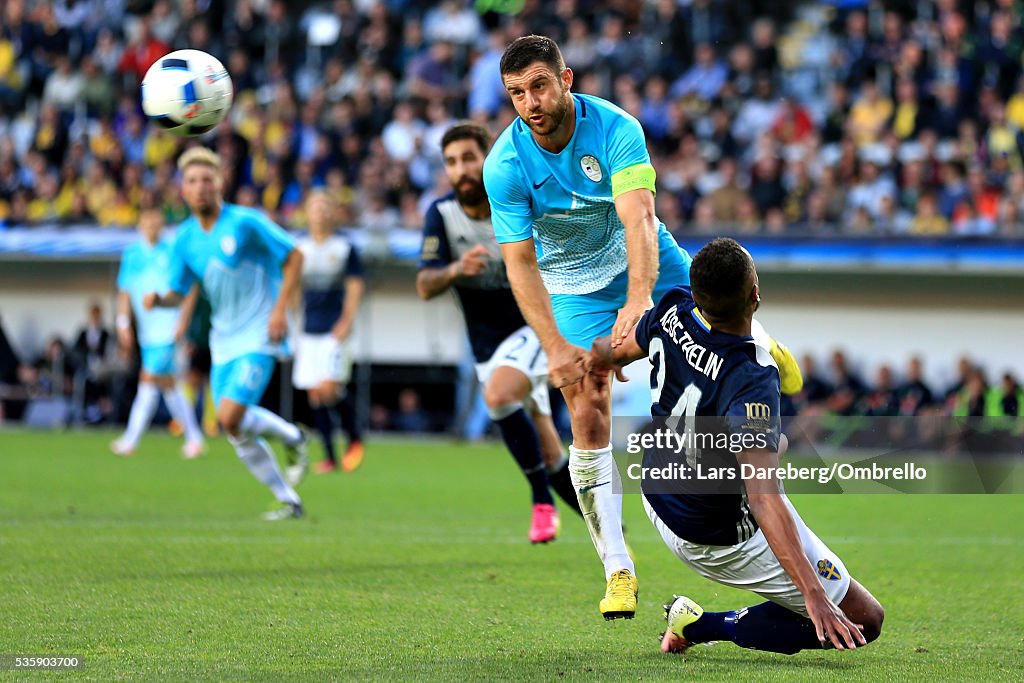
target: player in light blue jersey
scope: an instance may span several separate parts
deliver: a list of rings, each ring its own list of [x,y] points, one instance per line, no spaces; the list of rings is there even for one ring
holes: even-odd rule
[[[190,292],[180,309],[172,308],[145,310],[142,299],[147,292],[168,290],[168,273],[173,247],[171,241],[160,238],[164,225],[161,211],[151,208],[141,212],[138,229],[142,239],[128,246],[123,253],[118,278],[119,294],[117,324],[118,338],[122,347],[131,349],[137,336],[140,349],[141,369],[137,393],[132,406],[126,431],[110,445],[116,455],[129,456],[133,454],[142,435],[149,426],[156,411],[161,393],[172,417],[182,425],[186,440],[181,453],[187,458],[196,458],[204,451],[204,441],[194,413],[177,383],[175,365],[177,346],[189,324],[197,292]],[[135,320],[135,334],[132,329],[132,316]]]
[[[607,373],[590,373],[588,350],[594,338],[610,334],[620,343],[656,298],[673,286],[688,283],[689,257],[675,242],[654,213],[655,174],[639,121],[602,98],[570,93],[573,77],[554,41],[542,36],[525,36],[514,41],[506,50],[499,65],[503,82],[519,117],[499,136],[485,163],[484,179],[492,210],[492,221],[518,305],[548,354],[550,383],[561,388],[570,412],[573,434],[569,467],[592,538],[602,560],[608,584],[599,609],[606,619],[634,617],[638,582],[621,530],[621,494],[614,492],[615,466],[610,447],[610,383]]]
[[[257,479],[269,487],[282,506],[264,517],[271,520],[303,516],[303,505],[293,488],[308,470],[305,432],[258,404],[274,370],[275,353],[287,351],[286,303],[297,292],[303,259],[292,238],[259,211],[222,202],[221,158],[208,149],[195,147],[185,152],[179,160],[183,197],[193,215],[181,224],[170,263],[169,291],[154,291],[144,296],[144,307],[177,305],[196,283],[200,284],[212,307],[210,344],[212,359],[211,383],[218,419],[240,459]],[[278,437],[290,453],[286,481],[263,435]]]

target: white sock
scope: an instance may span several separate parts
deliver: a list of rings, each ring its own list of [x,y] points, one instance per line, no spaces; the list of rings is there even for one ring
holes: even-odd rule
[[[143,382],[138,385],[137,394],[132,405],[126,431],[119,440],[124,444],[132,448],[136,446],[142,435],[150,425],[158,405],[159,399],[159,393],[155,383]]]
[[[259,406],[248,406],[240,427],[241,431],[258,436],[270,436],[278,439],[289,446],[297,444],[301,440],[302,436],[298,427],[277,415]]]
[[[256,479],[268,487],[280,502],[298,504],[300,500],[297,494],[285,481],[282,476],[275,457],[266,441],[261,438],[246,434],[242,434],[237,437],[229,436],[228,440],[235,449],[239,458],[247,467]]]
[[[627,551],[622,531],[622,500],[621,485],[610,445],[602,449],[584,450],[570,446],[569,466],[571,479],[577,493],[584,519],[588,527],[595,547],[602,561],[607,579],[617,570],[626,569],[635,574],[635,567]]]
[[[162,395],[172,417],[183,427],[186,443],[203,443],[203,437],[196,420],[194,412],[188,402],[180,388],[176,386],[165,390]]]

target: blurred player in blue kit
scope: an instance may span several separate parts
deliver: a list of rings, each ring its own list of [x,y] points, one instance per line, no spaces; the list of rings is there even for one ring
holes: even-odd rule
[[[362,463],[364,452],[362,436],[356,417],[352,392],[345,389],[352,372],[351,334],[364,291],[364,269],[357,250],[347,239],[334,233],[334,200],[322,191],[312,191],[305,201],[310,236],[299,241],[298,247],[303,253],[302,279],[303,295],[303,328],[296,341],[293,387],[307,391],[316,427],[324,447],[325,459],[317,464],[315,471],[323,475],[338,468],[334,445],[335,411],[350,441],[340,463],[343,471],[352,472]]]
[[[698,642],[730,641],[746,648],[790,654],[824,646],[847,650],[862,646],[879,636],[885,612],[876,599],[850,575],[846,565],[802,521],[774,475],[758,479],[741,476],[742,465],[773,473],[786,446],[780,423],[780,386],[797,367],[777,364],[772,352],[774,343],[752,317],[760,304],[759,282],[750,254],[732,239],[718,238],[701,249],[692,260],[689,286],[672,289],[645,315],[617,347],[608,336],[595,341],[592,350],[593,371],[619,367],[646,356],[651,360],[652,416],[684,425],[676,432],[719,433],[743,437],[754,447],[699,451],[688,445],[680,456],[653,448],[645,451],[643,466],[655,469],[683,460],[689,473],[670,482],[642,479],[644,506],[649,518],[677,557],[701,576],[734,588],[750,590],[767,601],[735,611],[705,612],[694,600],[679,596],[666,607],[668,626],[662,640],[663,652],[683,652]],[[702,471],[730,471],[735,484],[723,490],[716,482],[701,481]]]
[[[298,291],[303,258],[291,237],[259,211],[222,202],[221,158],[209,149],[197,147],[187,150],[179,159],[183,197],[193,215],[180,225],[169,264],[170,276],[167,290],[147,293],[143,299],[144,308],[177,306],[196,283],[200,284],[212,308],[210,344],[212,358],[211,387],[217,409],[217,416],[240,460],[260,482],[269,487],[281,506],[263,516],[270,521],[303,516],[302,502],[293,488],[308,470],[307,437],[297,426],[258,405],[274,370],[275,353],[287,351],[287,303]],[[282,441],[288,452],[287,479],[282,473],[264,436],[272,436]]]
[[[116,455],[129,456],[134,453],[143,434],[149,426],[157,409],[161,394],[170,414],[182,427],[186,440],[181,452],[187,458],[195,458],[203,453],[205,446],[193,409],[178,386],[176,361],[179,342],[184,338],[195,305],[196,291],[189,292],[180,308],[146,310],[143,304],[144,295],[155,290],[166,290],[169,285],[169,269],[173,248],[172,241],[162,238],[163,218],[160,210],[152,208],[141,211],[138,228],[141,239],[128,246],[123,253],[117,282],[119,290],[117,324],[118,339],[123,348],[132,348],[137,334],[141,358],[141,369],[138,388],[130,413],[126,431],[110,445]],[[132,327],[132,316],[135,321],[135,333]]]
[[[605,571],[606,589],[598,608],[606,619],[634,617],[639,582],[622,533],[622,497],[612,484],[617,476],[611,446],[611,394],[608,380],[589,374],[589,349],[594,338],[611,333],[618,344],[659,296],[676,284],[688,282],[689,258],[656,217],[654,209],[655,175],[640,122],[605,99],[572,93],[573,75],[554,40],[536,35],[518,38],[505,50],[500,63],[501,78],[519,117],[497,138],[484,166],[484,180],[491,207],[491,218],[518,306],[547,354],[550,383],[562,391],[570,413],[573,435],[569,467],[582,511]]]
[[[485,401],[507,447],[530,484],[533,508],[529,538],[534,544],[555,540],[560,525],[551,488],[572,508],[579,511],[563,447],[552,420],[547,384],[547,359],[536,335],[526,324],[510,288],[490,218],[491,212],[482,177],[484,161],[491,139],[485,127],[467,121],[450,127],[442,137],[442,152],[446,173],[455,191],[435,201],[426,213],[417,286],[417,293],[426,301],[452,288],[457,296],[463,313]]]

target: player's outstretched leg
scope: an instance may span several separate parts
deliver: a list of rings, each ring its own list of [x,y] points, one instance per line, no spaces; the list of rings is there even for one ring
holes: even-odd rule
[[[808,618],[776,603],[769,601],[736,611],[718,612],[706,612],[690,599],[676,595],[674,601],[666,606],[667,630],[662,639],[662,650],[666,652],[683,653],[694,644],[721,641],[730,641],[744,648],[787,654],[794,654],[805,649],[822,649],[813,622]],[[859,583],[851,579],[849,590],[839,606],[850,619],[863,627],[862,633],[869,644],[880,636],[885,611],[875,598]]]
[[[227,433],[229,442],[234,448],[239,458],[246,466],[257,480],[266,485],[281,504],[280,508],[264,516],[267,520],[276,520],[301,517],[304,513],[301,501],[296,492],[283,477],[276,460],[269,446],[254,427],[263,426],[266,433],[273,429],[262,425],[266,417],[259,412],[274,414],[254,406],[247,406],[228,399],[222,399],[218,407],[219,420]],[[279,421],[299,429],[276,416],[273,416]],[[256,417],[250,417],[255,411]],[[279,424],[275,427],[281,429]]]
[[[285,447],[288,464],[285,474],[286,479],[291,486],[297,486],[307,474],[309,465],[308,454],[308,435],[302,428],[259,406],[248,406],[240,424],[240,431],[257,436],[270,436],[281,441]]]
[[[185,439],[185,444],[182,449],[183,455],[188,459],[199,457],[205,450],[205,442],[197,421],[194,410],[186,398],[182,390],[178,385],[171,382],[170,386],[164,388],[162,395],[171,415],[183,428]]]
[[[530,485],[533,508],[529,538],[532,543],[546,543],[556,539],[559,526],[559,520],[548,484],[546,469],[542,458],[540,441],[536,429],[524,410],[522,402],[532,388],[529,378],[517,370],[507,367],[499,367],[493,373],[484,388],[484,398],[491,418],[499,428],[506,446],[516,461]]]
[[[150,425],[159,403],[159,390],[155,383],[148,381],[141,381],[138,386],[137,393],[132,405],[126,430],[122,435],[111,444],[112,453],[122,456],[131,456],[134,452],[142,435]]]

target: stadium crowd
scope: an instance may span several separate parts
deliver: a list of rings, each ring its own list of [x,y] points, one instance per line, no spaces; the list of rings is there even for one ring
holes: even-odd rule
[[[626,2],[619,0],[498,1],[340,0],[298,11],[281,0],[5,0],[0,25],[0,224],[133,224],[140,206],[159,205],[173,222],[186,212],[173,182],[174,160],[186,143],[146,124],[139,107],[138,86],[149,65],[172,48],[198,48],[220,57],[233,77],[236,99],[230,118],[204,141],[230,160],[227,196],[238,203],[262,206],[284,225],[302,227],[301,200],[311,187],[325,187],[342,201],[338,223],[374,230],[420,229],[423,208],[445,188],[438,146],[440,134],[455,118],[469,116],[499,131],[514,115],[501,86],[497,63],[504,45],[514,36],[537,31],[558,39],[576,76],[575,90],[608,97],[642,120],[659,175],[658,214],[675,233],[1024,235],[1024,89],[1020,3],[1013,0],[859,3],[726,2],[715,0]]]

